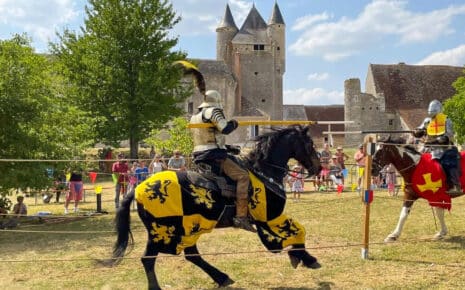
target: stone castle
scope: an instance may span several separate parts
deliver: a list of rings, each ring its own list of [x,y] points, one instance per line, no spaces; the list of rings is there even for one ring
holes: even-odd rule
[[[270,18],[267,23],[262,17],[254,4],[240,29],[236,25],[228,4],[226,7],[223,19],[217,28],[216,60],[193,59],[205,77],[207,89],[216,89],[222,96],[222,103],[227,117],[239,120],[283,120],[283,76],[285,72],[285,24],[278,4],[275,2]],[[259,133],[259,125],[249,127],[241,127],[228,136],[228,143],[240,143]],[[203,100],[203,96],[196,92],[185,104],[186,112],[191,115],[197,112],[197,107]]]
[[[365,92],[361,92],[360,79],[346,79],[344,86],[345,91],[344,120],[354,120],[354,124],[345,124],[345,131],[390,130],[412,130],[419,125],[427,115],[427,109],[430,102],[435,99],[443,101],[451,97],[456,93],[452,85],[457,78],[464,75],[463,67],[435,65],[408,65],[403,63],[392,65],[369,64],[365,85]],[[355,134],[345,135],[345,142],[348,146],[361,142],[363,136]]]
[[[207,88],[218,90],[222,96],[222,102],[227,117],[239,120],[308,120],[331,121],[354,121],[350,124],[340,125],[311,125],[311,133],[318,145],[328,140],[328,135],[324,135],[323,131],[355,131],[378,130],[410,130],[419,125],[426,115],[427,106],[431,100],[436,99],[443,101],[456,93],[451,84],[460,76],[464,76],[463,67],[432,65],[421,66],[402,63],[389,65],[377,64],[369,64],[365,84],[365,92],[361,90],[360,80],[355,78],[347,79],[344,84],[345,96],[343,105],[318,106],[306,105],[283,105],[283,78],[286,63],[285,52],[286,41],[285,34],[285,22],[276,1],[268,22],[266,23],[254,5],[239,30],[227,4],[224,16],[217,28],[216,60],[193,59],[205,77]],[[228,143],[242,144],[260,132],[261,126],[240,127],[226,138]],[[364,136],[360,134],[348,134],[344,135],[332,135],[335,145],[353,146],[361,142]],[[188,117],[197,112],[197,107],[203,100],[203,96],[196,92],[184,104]]]

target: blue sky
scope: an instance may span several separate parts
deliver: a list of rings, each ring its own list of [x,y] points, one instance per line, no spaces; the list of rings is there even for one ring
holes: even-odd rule
[[[320,105],[343,104],[343,81],[349,78],[360,78],[363,87],[369,63],[384,64],[392,64],[403,62],[410,64],[436,64],[460,66],[465,65],[465,1],[461,0],[349,0],[277,0],[286,24],[287,64],[284,79],[284,104]],[[0,39],[10,38],[13,33],[27,33],[33,40],[33,45],[39,53],[47,50],[47,41],[55,41],[55,31],[61,32],[64,26],[77,31],[84,20],[84,7],[87,1],[81,0],[0,0]],[[275,0],[257,0],[253,1],[237,0],[172,0],[175,11],[182,17],[182,21],[173,29],[173,34],[180,36],[178,48],[186,51],[191,58],[216,59],[216,36],[215,29],[223,16],[226,4],[229,3],[237,25],[241,26],[253,3],[265,20],[269,19]]]

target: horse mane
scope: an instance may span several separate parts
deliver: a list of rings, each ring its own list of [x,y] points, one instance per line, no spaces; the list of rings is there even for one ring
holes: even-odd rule
[[[399,145],[401,146],[412,153],[416,154],[420,154],[415,147],[411,144],[407,144],[407,140],[405,138],[401,137],[393,137],[389,135],[390,136],[382,137],[377,141],[386,144]]]
[[[304,128],[300,125],[293,125],[288,127],[282,128],[271,127],[271,131],[267,132],[255,137],[253,140],[257,142],[254,149],[250,152],[247,158],[250,167],[261,168],[261,161],[266,160],[271,156],[271,150],[281,137],[285,135],[296,134],[300,134]]]

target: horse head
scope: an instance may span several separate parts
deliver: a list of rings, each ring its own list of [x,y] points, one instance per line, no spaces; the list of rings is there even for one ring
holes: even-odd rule
[[[372,169],[372,175],[378,175],[385,165],[392,163],[398,171],[402,171],[408,168],[411,168],[411,165],[416,163],[416,159],[421,155],[410,145],[406,145],[406,140],[400,137],[396,138],[393,138],[389,135],[378,140],[378,146],[376,151],[373,156]]]
[[[257,143],[254,151],[250,152],[249,159],[254,167],[269,176],[273,176],[279,179],[284,177],[287,173],[287,163],[289,159],[293,158],[302,164],[307,170],[310,175],[316,175],[321,169],[320,161],[313,146],[313,141],[310,135],[308,126],[303,127],[299,125],[279,129],[273,128],[272,131],[261,135],[256,138]]]

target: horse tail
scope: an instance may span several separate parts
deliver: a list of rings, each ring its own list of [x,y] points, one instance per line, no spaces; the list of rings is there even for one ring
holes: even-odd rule
[[[131,204],[134,199],[134,188],[125,196],[116,214],[115,223],[115,227],[117,234],[117,240],[114,245],[113,250],[113,264],[115,265],[120,263],[126,251],[129,241],[129,237],[131,240],[131,244],[133,244],[133,238],[132,233],[130,229],[130,208]]]

